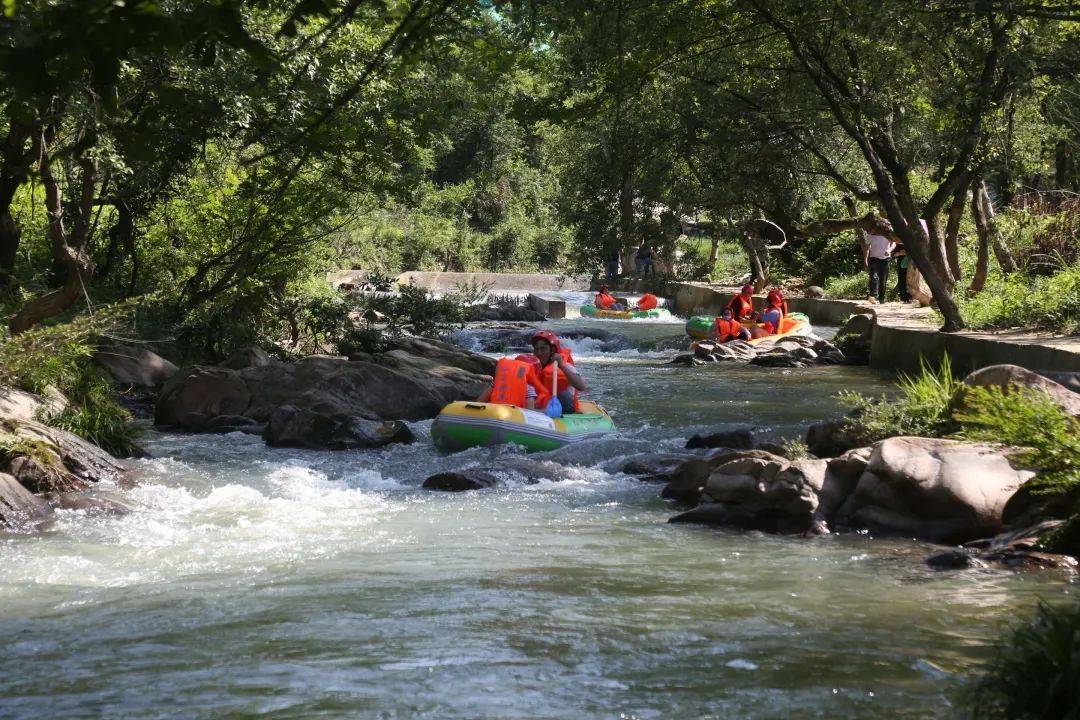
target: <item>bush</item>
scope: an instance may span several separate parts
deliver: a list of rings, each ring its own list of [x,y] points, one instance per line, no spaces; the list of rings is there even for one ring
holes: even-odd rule
[[[994,328],[1021,327],[1041,329],[1072,335],[1080,334],[1080,263],[1075,263],[1048,277],[1031,276],[1018,272],[1008,276],[995,275],[990,278],[983,291],[967,298],[960,298],[960,311],[972,328]]]
[[[1080,603],[1057,607],[1042,603],[1038,607],[1034,621],[1015,627],[1000,644],[985,671],[969,683],[960,699],[960,716],[972,720],[1047,720],[1063,718],[1077,718],[1080,705]]]
[[[958,429],[950,410],[953,398],[962,383],[953,375],[949,357],[945,356],[936,371],[923,363],[921,372],[916,376],[902,375],[898,383],[901,394],[892,399],[886,397],[872,398],[853,391],[844,391],[839,394],[840,400],[855,410],[849,422],[866,443],[903,435],[940,437]]]
[[[868,296],[868,275],[864,272],[853,275],[830,277],[824,283],[823,288],[828,298],[862,299]]]
[[[97,338],[119,327],[129,315],[130,307],[126,305],[100,311],[94,315],[81,316],[69,323],[38,327],[0,342],[0,383],[39,394],[58,391],[67,397],[69,407],[58,415],[40,418],[47,424],[73,432],[118,456],[127,456],[133,452],[138,431],[129,413],[120,406],[103,370],[95,365],[92,358],[97,346]]]
[[[1037,491],[1059,494],[1080,489],[1080,421],[1069,414],[1049,397],[1035,390],[1016,388],[1007,392],[998,387],[964,387],[963,406],[954,413],[953,418],[961,427],[960,435],[969,439],[987,441],[1020,448],[1017,460],[1026,465],[1038,469],[1039,473],[1028,485]]]

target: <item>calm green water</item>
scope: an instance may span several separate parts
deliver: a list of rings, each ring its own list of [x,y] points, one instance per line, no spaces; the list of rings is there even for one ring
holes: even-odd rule
[[[866,537],[786,538],[666,524],[674,510],[658,498],[658,487],[602,469],[624,454],[678,447],[695,430],[754,425],[767,434],[788,434],[836,411],[833,393],[846,386],[885,390],[889,383],[865,369],[833,368],[787,371],[716,366],[695,370],[667,366],[657,352],[596,353],[592,341],[580,341],[574,351],[599,400],[611,409],[623,431],[617,438],[546,455],[551,480],[459,496],[418,490],[425,476],[441,469],[502,462],[510,451],[485,449],[440,458],[420,423],[421,443],[381,451],[329,453],[266,449],[259,440],[242,436],[153,436],[153,458],[136,463],[142,484],[125,494],[136,510],[122,519],[63,513],[50,533],[0,539],[0,718],[919,718],[941,716],[960,673],[978,662],[1003,623],[1028,613],[1036,600],[1075,592],[1061,576],[981,571],[935,574],[921,564],[927,545]],[[591,322],[589,326],[626,331],[640,348],[680,335],[680,325]]]

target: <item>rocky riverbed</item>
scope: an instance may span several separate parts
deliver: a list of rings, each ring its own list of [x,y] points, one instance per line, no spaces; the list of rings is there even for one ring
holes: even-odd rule
[[[144,440],[149,457],[123,462],[122,472],[138,481],[130,490],[121,477],[102,478],[93,487],[121,498],[127,514],[55,505],[43,532],[9,531],[0,541],[0,637],[9,649],[0,665],[0,698],[14,716],[93,714],[151,718],[161,710],[143,690],[149,683],[176,698],[176,712],[243,715],[262,713],[463,717],[491,716],[566,717],[705,715],[721,707],[730,716],[922,717],[939,711],[961,672],[978,662],[1001,623],[1030,607],[1037,596],[1074,592],[1067,572],[1015,573],[964,560],[990,547],[941,558],[936,567],[987,567],[942,573],[923,562],[944,550],[933,543],[871,532],[812,534],[821,507],[843,508],[868,472],[887,481],[891,455],[805,460],[786,459],[779,439],[804,435],[811,423],[843,413],[834,396],[842,387],[887,392],[890,380],[859,367],[766,368],[727,362],[691,369],[670,365],[680,326],[553,322],[557,332],[585,331],[570,342],[596,398],[612,411],[621,433],[594,443],[528,457],[510,448],[477,449],[442,457],[430,446],[429,421],[406,416],[430,400],[403,397],[399,416],[370,401],[369,378],[424,369],[435,377],[428,391],[481,381],[482,369],[440,356],[453,348],[398,352],[397,360],[320,358],[307,362],[336,368],[329,383],[301,382],[311,368],[274,368],[262,358],[178,377],[211,378],[228,402],[198,404],[211,395],[176,391],[162,394],[165,406],[195,413],[189,432],[154,431]],[[347,407],[370,423],[405,423],[414,442],[328,451],[306,441],[273,448],[265,438],[272,416],[304,393],[331,422]],[[710,525],[668,523],[690,505],[730,503],[737,493],[760,502],[753,522]],[[830,531],[842,529],[837,517],[871,517],[864,505],[823,519]],[[228,408],[236,427],[207,423],[206,408]],[[784,496],[796,511],[778,516],[766,503]],[[828,496],[825,480],[831,472],[849,495]],[[489,328],[459,338],[476,348]],[[483,487],[463,494],[422,488],[428,478],[441,490]],[[731,473],[731,462],[747,464],[753,473]]]

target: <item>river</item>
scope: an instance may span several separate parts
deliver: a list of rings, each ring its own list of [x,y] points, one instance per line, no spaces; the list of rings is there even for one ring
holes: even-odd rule
[[[930,545],[856,535],[803,539],[666,524],[676,510],[658,497],[659,487],[603,468],[625,454],[679,447],[692,432],[752,425],[777,438],[839,411],[834,394],[845,386],[885,392],[888,380],[863,367],[783,370],[716,365],[695,369],[665,365],[661,347],[682,335],[678,323],[552,322],[556,330],[586,326],[628,333],[631,348],[603,353],[592,339],[573,344],[580,367],[621,428],[619,436],[548,454],[556,479],[467,494],[433,493],[417,487],[433,471],[496,462],[511,449],[477,449],[445,458],[432,450],[428,422],[417,424],[419,443],[376,451],[321,452],[269,449],[253,437],[151,434],[146,442],[154,457],[136,461],[139,485],[123,494],[136,510],[124,517],[91,517],[69,510],[44,535],[0,537],[0,718],[920,718],[941,716],[963,673],[979,662],[1005,623],[1028,614],[1038,599],[1076,593],[1062,575],[992,571],[934,572],[921,563]]]

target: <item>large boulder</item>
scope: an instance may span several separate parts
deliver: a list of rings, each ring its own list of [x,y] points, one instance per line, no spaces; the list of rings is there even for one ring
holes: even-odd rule
[[[0,472],[0,528],[25,529],[46,518],[51,512],[51,507],[45,499],[32,493],[20,484],[16,478],[6,473]]]
[[[385,421],[342,414],[325,415],[289,405],[284,405],[275,409],[271,414],[263,434],[266,443],[271,446],[297,447],[338,450],[375,448],[394,443],[411,443],[416,439],[407,425],[400,421]]]
[[[897,437],[884,440],[874,446],[865,469],[852,492],[838,512],[837,522],[850,527],[881,533],[905,535],[935,542],[954,544],[996,534],[1003,528],[1002,512],[1010,496],[1034,474],[1029,471],[1015,469],[1000,450],[989,446],[951,440],[910,437]]]
[[[2,421],[0,425],[0,433],[10,435],[16,442],[16,446],[30,451],[21,450],[12,454],[7,460],[9,465],[21,456],[32,456],[37,461],[56,467],[54,458],[58,458],[66,477],[57,489],[68,489],[86,486],[104,480],[116,480],[124,474],[125,468],[118,460],[102,449],[74,434],[64,430],[47,426],[34,421]]]
[[[235,350],[221,365],[221,367],[237,370],[249,367],[261,367],[271,364],[273,361],[269,354],[264,350],[256,346],[249,346]]]
[[[818,490],[823,486],[828,463],[823,460],[800,460],[792,462],[778,456],[766,457],[743,457],[734,459],[716,468],[709,477],[701,493],[701,502],[696,508],[672,519],[672,522],[696,522],[783,533],[800,533],[816,530],[815,518],[818,505]]]
[[[108,371],[117,384],[148,388],[153,388],[162,385],[178,371],[178,367],[168,360],[145,348],[130,345],[116,344],[99,349],[94,356],[94,360]]]
[[[1021,388],[1042,393],[1051,399],[1073,416],[1080,416],[1080,394],[1044,376],[1021,367],[1009,364],[1002,364],[983,368],[969,374],[963,381],[964,386],[983,387],[997,387],[1007,391]],[[954,401],[954,406],[964,406],[965,387],[960,387]]]
[[[293,363],[278,363],[239,370],[201,367],[191,368],[178,373],[162,390],[155,412],[155,421],[160,425],[173,426],[192,431],[203,431],[209,428],[214,418],[224,415],[243,417],[265,424],[277,408],[288,405],[328,417],[339,415],[380,420],[416,420],[434,417],[448,402],[476,397],[488,386],[488,378],[458,367],[464,363],[479,369],[493,369],[486,357],[482,363],[471,357],[459,357],[453,365],[437,345],[430,345],[428,355],[416,355],[397,349],[368,361],[354,361],[325,357],[309,357]],[[473,355],[459,350],[458,355]]]
[[[0,419],[5,419],[27,421],[35,420],[45,415],[52,415],[59,414],[66,406],[66,400],[58,393],[51,397],[45,397],[16,389],[0,386]]]

